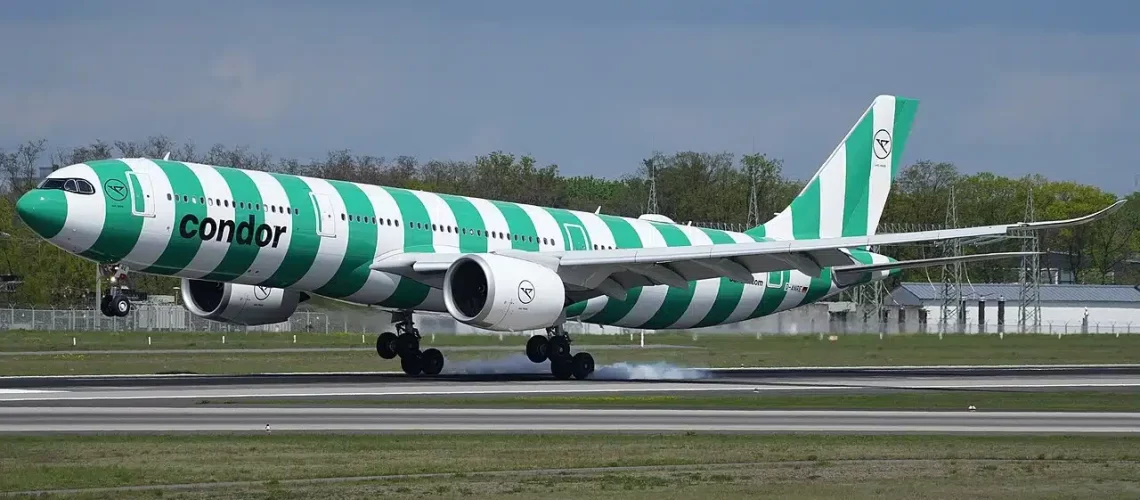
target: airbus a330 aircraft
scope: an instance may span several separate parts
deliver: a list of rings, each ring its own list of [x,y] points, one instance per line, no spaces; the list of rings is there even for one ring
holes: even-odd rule
[[[587,378],[595,366],[588,352],[571,353],[570,338],[561,326],[570,318],[593,324],[652,329],[684,329],[734,323],[812,303],[852,286],[884,278],[905,268],[945,264],[946,258],[901,262],[865,250],[870,246],[984,236],[1086,223],[1116,210],[1122,201],[1089,216],[1068,220],[896,234],[875,234],[919,104],[916,100],[886,95],[877,97],[791,205],[765,224],[740,233],[681,225],[654,213],[632,218],[380,186],[157,159],[133,158],[95,161],[62,167],[17,201],[17,213],[38,235],[68,252],[125,270],[180,277],[184,305],[194,314],[211,320],[250,325],[284,322],[311,294],[390,309],[395,331],[379,334],[376,349],[382,359],[400,357],[403,370],[410,375],[441,373],[445,357],[436,349],[421,350],[412,312],[447,313],[462,323],[497,331],[547,330],[526,342],[526,355],[537,364],[548,360],[556,378]],[[105,315],[127,315],[131,304],[117,289],[103,298]],[[1019,253],[996,253],[955,258],[963,261],[1010,257]]]

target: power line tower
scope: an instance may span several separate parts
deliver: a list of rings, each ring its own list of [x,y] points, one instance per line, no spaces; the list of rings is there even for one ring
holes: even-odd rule
[[[651,214],[657,214],[658,212],[656,181],[656,165],[655,158],[643,159],[643,163],[647,169],[647,173],[649,188],[648,200],[646,208],[646,213]]]
[[[763,221],[760,220],[760,215],[758,207],[759,198],[758,187],[759,189],[758,169],[753,165],[748,165],[747,172],[750,183],[750,190],[747,223],[748,228],[759,226]]]
[[[1038,332],[1040,328],[1040,258],[1038,254],[1040,249],[1038,235],[1031,231],[1027,231],[1022,236],[1022,242],[1021,251],[1026,252],[1033,252],[1033,255],[1023,256],[1019,273],[1019,282],[1020,286],[1018,326],[1021,333]],[[1025,222],[1035,222],[1035,211],[1032,184],[1027,184],[1027,198],[1025,212]]]
[[[950,323],[951,319],[962,326],[960,321],[962,300],[961,280],[962,276],[962,265],[958,262],[942,265],[941,288],[940,292],[941,308],[940,328],[943,333],[947,332],[947,328]],[[955,187],[951,184],[950,188],[946,219],[946,227],[949,229],[958,228]],[[943,243],[943,254],[948,257],[956,257],[961,255],[961,240],[953,239]]]

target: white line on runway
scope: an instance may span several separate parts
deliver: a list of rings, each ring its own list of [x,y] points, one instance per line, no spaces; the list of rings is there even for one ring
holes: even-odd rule
[[[44,390],[26,389],[4,389],[0,388],[0,394],[27,394],[50,393],[56,393],[61,391]]]
[[[326,387],[309,391],[294,391],[276,392],[274,387],[268,385],[261,391],[251,392],[249,387],[232,390],[213,388],[180,388],[174,393],[157,392],[152,389],[134,389],[72,392],[18,390],[9,397],[0,392],[0,402],[46,401],[157,400],[205,398],[226,398],[239,399],[266,398],[416,396],[509,395],[516,394],[547,394],[664,393],[695,392],[830,391],[861,389],[978,389],[1111,388],[1140,387],[1140,382],[1035,383],[1031,381],[1015,383],[928,384],[908,382],[899,383],[863,384],[854,381],[849,385],[715,385],[648,384],[626,383],[604,387],[589,383],[539,385],[529,384],[524,387],[499,386],[492,388],[456,388],[422,389],[418,388],[339,391],[328,391]]]

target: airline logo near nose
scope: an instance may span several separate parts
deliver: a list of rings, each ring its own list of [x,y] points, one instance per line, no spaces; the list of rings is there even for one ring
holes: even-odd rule
[[[271,226],[267,224],[257,224],[253,215],[249,215],[248,220],[236,224],[234,220],[216,220],[210,217],[206,217],[200,220],[195,214],[187,214],[179,221],[178,230],[181,237],[189,239],[197,237],[204,241],[210,240],[221,241],[243,245],[255,244],[260,247],[277,247],[281,237],[288,229],[283,226]]]

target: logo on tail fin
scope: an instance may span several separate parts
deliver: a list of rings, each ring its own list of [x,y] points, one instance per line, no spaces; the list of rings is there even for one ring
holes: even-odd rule
[[[874,136],[874,146],[873,148],[875,156],[879,159],[885,159],[891,154],[891,134],[885,129],[879,129]]]

